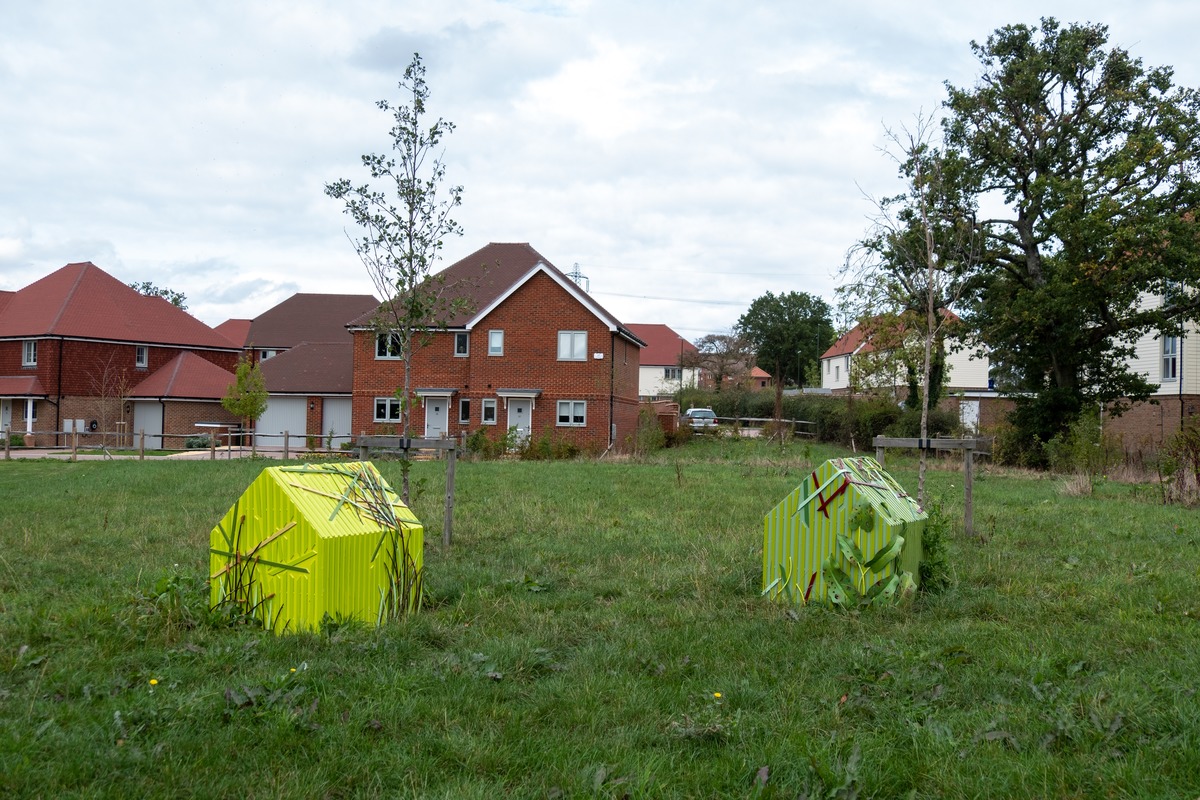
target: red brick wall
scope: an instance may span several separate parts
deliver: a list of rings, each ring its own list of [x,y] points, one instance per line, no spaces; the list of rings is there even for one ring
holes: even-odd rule
[[[636,430],[640,349],[611,333],[607,326],[546,274],[536,275],[477,324],[470,334],[468,358],[454,357],[454,332],[438,332],[414,354],[412,388],[456,388],[450,404],[449,433],[453,435],[483,429],[493,438],[504,435],[508,415],[504,400],[496,395],[499,389],[541,389],[534,403],[531,435],[564,438],[588,449],[603,449],[609,445],[610,423],[617,422],[617,446]],[[375,359],[375,334],[356,331],[354,338],[353,428],[356,434],[397,432],[386,424],[373,422],[375,397],[390,397],[403,382],[403,362]],[[587,358],[583,361],[557,361],[558,331],[587,331]],[[587,426],[580,428],[556,425],[558,400],[582,400],[587,402]],[[504,330],[504,355],[487,355],[489,330]],[[482,425],[482,399],[497,399],[497,425]],[[411,430],[416,437],[424,434],[424,408],[414,398]],[[457,420],[460,399],[471,401],[471,421],[464,425]],[[593,359],[594,353],[603,353],[603,359]]]
[[[1159,396],[1154,403],[1149,401],[1135,404],[1119,416],[1106,416],[1105,425],[1106,433],[1120,438],[1126,451],[1146,453],[1155,451],[1180,430],[1181,408],[1183,424],[1189,426],[1200,423],[1200,396],[1194,395],[1177,396]]]
[[[148,368],[135,368],[135,345],[106,342],[51,339],[39,339],[36,367],[21,367],[22,341],[0,342],[0,375],[21,375],[36,374],[44,390],[51,396],[119,396],[134,387],[188,348],[148,346]],[[194,354],[232,372],[236,367],[238,353],[234,351],[192,350]],[[59,369],[60,347],[62,364],[61,374]]]
[[[213,422],[235,424],[240,424],[240,420],[223,408],[218,401],[205,402],[173,401],[167,400],[164,406],[164,449],[183,449],[187,437],[202,435],[207,432],[196,427],[196,422]],[[220,435],[219,444],[225,444],[224,431],[212,431]]]

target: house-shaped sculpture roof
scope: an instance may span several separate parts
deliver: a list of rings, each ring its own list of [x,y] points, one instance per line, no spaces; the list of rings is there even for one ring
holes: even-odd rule
[[[160,297],[144,296],[89,262],[70,264],[17,291],[0,310],[0,338],[51,336],[225,350],[231,350],[231,342],[199,320]]]
[[[325,616],[355,618],[375,626],[387,618],[398,593],[407,593],[411,601],[419,603],[423,548],[423,527],[369,462],[266,468],[244,492],[210,534],[211,603],[216,607],[235,608],[260,620],[265,628],[277,632],[317,629]]]
[[[828,600],[830,589],[823,568],[827,560],[853,578],[860,594],[880,580],[906,570],[916,582],[922,557],[921,536],[927,517],[916,502],[872,457],[831,459],[816,469],[764,518],[763,591],[775,599],[804,597],[808,600]],[[868,562],[903,536],[903,547],[898,557],[876,572],[848,563],[838,542],[839,533],[849,537]]]

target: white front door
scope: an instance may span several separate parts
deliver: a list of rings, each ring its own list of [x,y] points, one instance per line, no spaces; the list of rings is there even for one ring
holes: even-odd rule
[[[510,398],[508,402],[508,429],[516,429],[516,441],[520,443],[528,440],[531,432],[531,411],[532,401],[528,399]]]
[[[426,397],[425,402],[425,438],[433,439],[440,438],[447,432],[449,399],[445,397]]]
[[[12,421],[12,399],[2,399],[0,402],[0,431],[10,430]]]
[[[965,431],[972,433],[977,432],[979,422],[980,408],[980,400],[967,400],[965,399],[960,401],[959,412],[960,410],[960,421]]]

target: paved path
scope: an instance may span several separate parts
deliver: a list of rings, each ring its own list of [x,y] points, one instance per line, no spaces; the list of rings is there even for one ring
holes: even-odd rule
[[[13,460],[30,459],[71,460],[71,453],[69,449],[53,448],[11,448],[7,457]],[[282,449],[260,448],[254,453],[248,447],[216,448],[216,460],[229,460],[250,457],[254,455],[265,458],[281,459],[283,455]],[[194,449],[163,455],[146,455],[144,460],[209,460],[213,457],[209,449]],[[77,453],[77,460],[139,460],[139,455],[117,454],[109,456],[97,453]],[[293,449],[289,454],[289,458],[293,458],[304,452]],[[0,455],[0,461],[5,457]]]

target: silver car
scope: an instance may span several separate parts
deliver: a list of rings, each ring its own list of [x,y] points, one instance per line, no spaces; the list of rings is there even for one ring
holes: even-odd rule
[[[690,427],[694,430],[708,430],[715,429],[718,424],[716,416],[711,408],[689,408],[682,416],[682,422]]]

